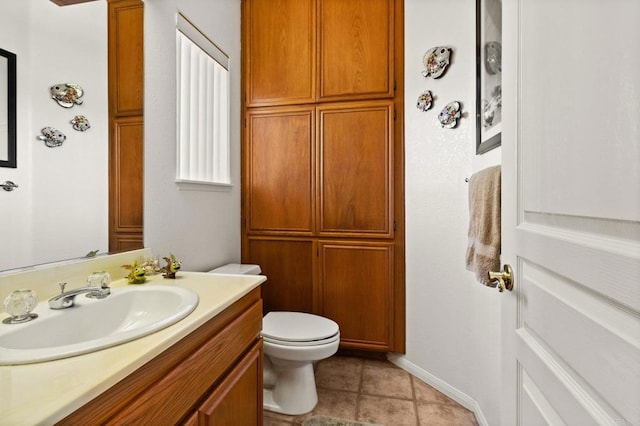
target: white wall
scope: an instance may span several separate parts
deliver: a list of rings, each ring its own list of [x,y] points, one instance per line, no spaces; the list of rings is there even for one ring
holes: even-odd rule
[[[406,161],[406,227],[407,355],[399,359],[401,363],[434,382],[441,381],[455,391],[475,401],[481,411],[479,421],[494,425],[500,423],[500,306],[499,293],[476,282],[473,274],[465,269],[468,217],[468,194],[465,179],[475,171],[501,162],[500,148],[481,156],[475,154],[475,0],[451,2],[446,0],[405,0],[405,96],[406,128],[405,139]],[[436,80],[421,77],[423,55],[429,48],[442,45],[453,48],[452,63],[444,76]],[[462,101],[466,113],[456,129],[442,129],[437,120],[437,114],[449,101]],[[423,113],[415,107],[419,94],[426,89],[431,90],[435,98],[432,110]]]
[[[240,0],[199,1],[195,0],[146,0],[145,5],[145,150],[144,239],[145,245],[161,256],[170,252],[183,261],[183,268],[190,270],[205,270],[224,263],[240,261],[240,43],[241,37]],[[176,174],[176,37],[175,32],[176,14],[179,10],[184,15],[230,57],[231,111],[231,177],[233,189],[217,192],[179,190],[174,181]]]
[[[106,2],[94,2],[68,7],[60,7],[48,1],[27,0],[16,2],[2,2],[0,6],[0,46],[17,54],[17,169],[0,168],[0,181],[13,180],[20,187],[11,193],[0,193],[0,229],[3,239],[0,245],[0,270],[85,255],[88,251],[96,249],[106,252],[108,247],[108,138]],[[84,88],[83,104],[68,109],[60,106],[50,98],[49,87],[58,83],[78,83]],[[49,148],[35,138],[45,126],[56,127],[67,135],[67,139],[61,147]],[[77,114],[86,115],[92,126],[86,133],[72,130],[70,120]]]

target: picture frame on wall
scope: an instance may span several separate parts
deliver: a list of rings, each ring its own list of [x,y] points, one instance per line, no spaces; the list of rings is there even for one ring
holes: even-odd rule
[[[476,125],[477,129],[476,136],[476,154],[479,155],[487,152],[501,145],[502,112],[502,46],[501,41],[502,29],[502,0],[476,0]]]

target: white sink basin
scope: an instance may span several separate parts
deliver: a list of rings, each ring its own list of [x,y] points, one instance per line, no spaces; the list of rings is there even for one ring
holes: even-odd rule
[[[198,295],[194,291],[184,288],[164,285],[143,285],[134,287],[112,288],[111,295],[104,299],[90,299],[81,294],[75,298],[75,306],[67,309],[59,310],[50,309],[46,300],[40,303],[33,312],[38,313],[38,318],[26,323],[9,325],[0,323],[0,365],[26,364],[63,358],[95,351],[127,342],[147,335],[172,325],[190,314],[198,304]]]

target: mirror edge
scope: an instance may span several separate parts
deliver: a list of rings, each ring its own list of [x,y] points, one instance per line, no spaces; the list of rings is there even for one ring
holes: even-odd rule
[[[7,160],[0,160],[0,167],[17,168],[16,137],[16,104],[17,100],[16,93],[16,54],[13,53],[0,48],[0,56],[7,58],[7,95],[8,133]]]

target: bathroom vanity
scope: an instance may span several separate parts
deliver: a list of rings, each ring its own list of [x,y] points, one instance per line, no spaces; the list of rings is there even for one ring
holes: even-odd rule
[[[193,289],[199,296],[199,304],[193,312],[181,321],[155,333],[124,344],[74,357],[32,364],[0,366],[0,386],[3,390],[3,397],[0,401],[0,424],[253,424],[262,424],[262,342],[260,335],[262,316],[260,285],[266,278],[262,276],[225,276],[200,273],[180,272],[176,280],[163,279],[161,275],[154,276],[143,286],[172,285]],[[112,283],[112,289],[127,284],[121,279]]]

